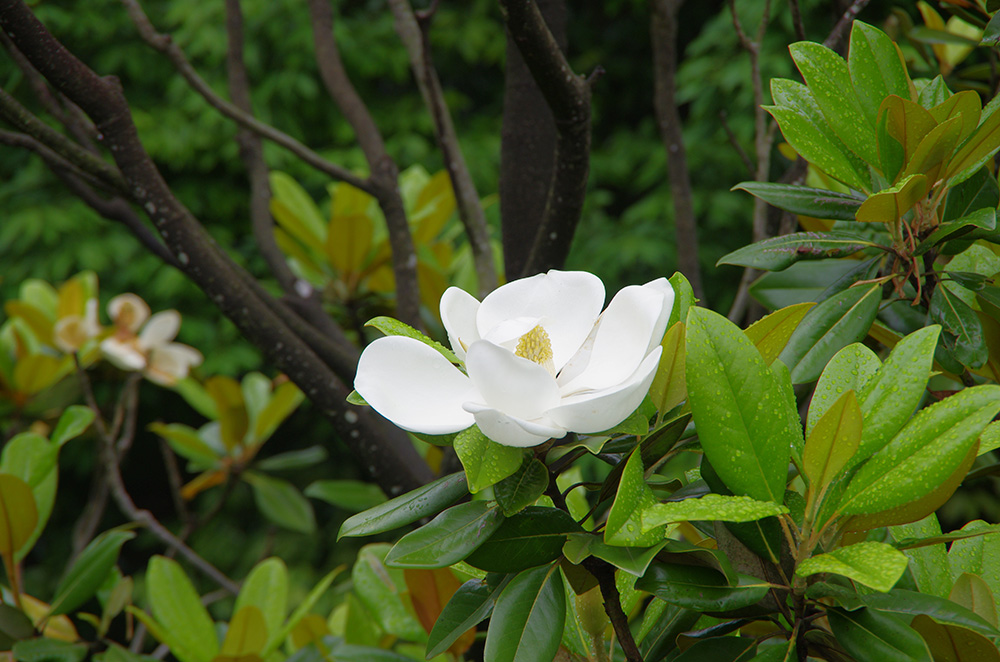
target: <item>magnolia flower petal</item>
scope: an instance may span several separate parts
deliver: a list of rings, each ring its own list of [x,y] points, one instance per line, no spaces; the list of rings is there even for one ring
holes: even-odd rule
[[[480,306],[480,302],[462,289],[455,287],[450,287],[444,293],[440,302],[440,314],[452,348],[459,359],[464,360],[467,349],[474,342],[480,338],[476,323],[476,315]]]
[[[202,354],[192,347],[178,343],[167,343],[167,344],[154,347],[150,352],[149,361],[144,373],[149,380],[164,386],[174,386],[178,381],[187,377],[190,368],[200,364],[203,360]]]
[[[519,317],[503,321],[491,328],[483,339],[506,348],[512,352],[516,351],[518,342],[521,337],[542,323],[542,319],[535,317]]]
[[[108,304],[108,314],[118,327],[136,332],[149,317],[150,309],[144,300],[132,293],[124,293],[111,299]]]
[[[91,337],[99,335],[102,329],[98,317],[98,308],[99,302],[95,297],[87,300],[85,304],[84,325],[85,332]]]
[[[605,295],[604,285],[598,277],[586,272],[551,270],[547,273],[513,281],[492,292],[484,299],[477,315],[477,325],[480,336],[485,338],[491,329],[502,322],[516,318],[540,318],[552,344],[554,365],[557,371],[574,355],[588,335],[603,306]]]
[[[469,377],[479,392],[485,404],[513,416],[528,420],[536,418],[559,403],[559,390],[552,375],[542,366],[529,360],[515,355],[509,351],[488,341],[483,340],[475,343],[467,351],[466,366]]]
[[[101,341],[100,348],[104,356],[113,364],[121,369],[131,371],[140,370],[146,367],[147,362],[144,354],[137,349],[134,343],[130,342],[124,342],[113,336]]]
[[[644,288],[659,292],[663,297],[663,306],[658,319],[653,328],[647,351],[651,351],[656,345],[659,345],[663,338],[675,300],[675,294],[671,285],[667,279],[661,277],[642,286]]]
[[[651,335],[656,331],[665,302],[663,293],[655,288],[640,286],[629,286],[618,292],[600,318],[585,367],[567,381],[566,376],[560,374],[561,390],[564,396],[586,390],[604,389],[618,384],[629,378],[648,354]],[[575,373],[579,359],[575,357],[572,361]]]
[[[561,404],[544,414],[558,425],[575,432],[594,433],[605,431],[627,418],[639,405],[648,391],[657,367],[662,349],[658,345],[642,362],[633,374],[624,382],[611,388],[574,395],[563,399]]]
[[[152,316],[143,328],[138,337],[138,342],[140,349],[145,350],[166,344],[175,338],[180,327],[181,315],[175,310],[160,311]]]
[[[560,438],[566,435],[566,430],[554,425],[520,419],[493,408],[481,406],[471,402],[466,404],[466,409],[474,414],[476,423],[480,429],[488,438],[502,445],[518,447],[528,447],[540,445],[551,438]]]
[[[463,402],[482,399],[469,379],[436,350],[417,340],[400,336],[391,336],[375,340],[364,351],[360,359],[354,385],[359,394],[379,413],[403,429],[430,434],[447,434],[467,428],[474,423],[474,416],[462,408]]]

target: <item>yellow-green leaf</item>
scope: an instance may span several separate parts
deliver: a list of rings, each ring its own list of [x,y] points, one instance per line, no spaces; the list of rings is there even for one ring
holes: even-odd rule
[[[959,143],[965,140],[979,124],[982,109],[981,100],[978,93],[971,90],[964,90],[953,95],[938,105],[930,109],[930,113],[939,124],[956,117],[961,118],[961,128],[959,134]]]
[[[30,487],[26,482],[13,475],[0,473],[0,555],[10,564],[14,557],[32,536],[38,519],[38,513],[36,503]]]
[[[17,300],[11,300],[4,303],[4,311],[8,317],[14,317],[22,319],[39,342],[51,346],[54,321],[47,316],[44,312],[32,304]]]
[[[861,205],[856,215],[856,220],[864,222],[880,222],[887,223],[892,222],[899,218],[917,203],[927,192],[928,181],[926,176],[922,174],[913,174],[906,177],[894,186],[872,195]]]
[[[269,438],[280,424],[297,409],[304,399],[304,395],[294,383],[286,381],[276,387],[270,399],[258,416],[253,433],[253,438],[257,441],[263,441]]]
[[[862,414],[854,390],[848,390],[827,410],[812,429],[806,441],[803,456],[804,473],[810,482],[810,490],[816,494],[826,488],[840,473],[857,450],[862,435]]]
[[[231,620],[220,651],[220,656],[242,657],[252,654],[260,655],[268,641],[268,628],[261,610],[253,605],[245,605],[236,611]]]
[[[954,157],[949,163],[943,176],[953,178],[952,185],[959,183],[981,167],[1000,147],[1000,113],[993,113],[983,121],[960,147]]]
[[[907,567],[908,559],[904,554],[889,544],[877,542],[862,542],[811,557],[802,562],[796,569],[796,574],[803,577],[818,573],[831,573],[841,575],[882,592],[887,592],[893,587]]]
[[[439,234],[455,209],[456,203],[451,181],[447,170],[442,170],[433,175],[420,191],[411,213],[411,219],[416,225],[414,232],[414,243],[418,245],[429,243]]]
[[[793,305],[777,310],[754,323],[744,331],[758,349],[767,365],[771,365],[784,348],[792,334],[806,313],[815,305],[812,301]]]
[[[29,395],[34,395],[51,386],[68,374],[71,369],[72,363],[69,357],[57,357],[45,354],[30,354],[20,359],[14,367],[13,376],[14,385],[19,392]]]
[[[937,180],[943,164],[949,160],[957,145],[962,125],[962,118],[956,117],[945,121],[927,133],[906,165],[903,174],[903,178],[916,174],[925,174],[929,185],[933,185]]]
[[[938,123],[929,111],[914,102],[895,95],[890,95],[883,100],[879,110],[880,118],[884,112],[888,115],[886,127],[890,136],[895,139],[902,145],[904,153],[904,163],[908,162],[923,139]]]
[[[371,218],[365,212],[331,216],[325,247],[325,254],[331,265],[342,275],[358,273],[361,269],[371,249],[373,241],[374,224]]]
[[[662,350],[661,358],[649,392],[651,398],[658,412],[665,413],[687,399],[685,372],[685,327],[683,322],[676,322],[667,332],[661,342]]]
[[[205,382],[205,388],[209,395],[215,403],[219,417],[221,439],[226,448],[231,450],[242,443],[246,434],[249,424],[240,383],[231,378],[222,375],[212,377]]]

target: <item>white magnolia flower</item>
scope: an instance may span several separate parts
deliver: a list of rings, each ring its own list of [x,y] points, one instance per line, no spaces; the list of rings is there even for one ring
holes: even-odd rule
[[[59,319],[56,323],[53,330],[53,340],[57,348],[66,353],[78,352],[87,342],[100,335],[102,329],[98,319],[98,302],[95,297],[86,301],[84,315],[70,315]]]
[[[106,358],[121,369],[131,371],[142,371],[149,380],[165,386],[171,386],[188,375],[190,368],[199,365],[203,359],[202,355],[192,347],[171,341],[176,337],[181,321],[180,314],[175,310],[163,311],[149,317],[149,306],[140,298],[133,294],[122,294],[109,301],[108,311],[116,326],[116,332],[101,342],[101,349]]]
[[[659,362],[661,341],[675,296],[666,278],[620,290],[602,314],[606,291],[600,279],[587,272],[552,271],[506,284],[491,293],[481,302],[458,288],[448,288],[440,303],[441,316],[455,354],[465,362],[465,373],[432,348],[416,339],[399,336],[381,338],[368,345],[361,357],[355,382],[356,391],[378,412],[403,429],[430,434],[448,434],[476,425],[491,439],[504,445],[526,447],[564,436],[568,431],[594,433],[609,429],[632,414],[647,392]]]

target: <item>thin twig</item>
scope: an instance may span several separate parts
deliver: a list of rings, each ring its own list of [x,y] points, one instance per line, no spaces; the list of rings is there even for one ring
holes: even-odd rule
[[[737,137],[731,128],[728,122],[728,113],[724,110],[720,110],[719,115],[720,123],[734,149],[747,169],[748,176],[753,177],[755,168],[753,162],[740,143]]]
[[[241,126],[283,147],[317,170],[372,194],[371,184],[343,167],[328,161],[296,139],[250,115],[217,94],[192,66],[184,53],[169,35],[159,33],[153,25],[137,0],[121,0],[143,40],[152,47],[166,56],[189,85],[215,109]]]
[[[799,0],[789,0],[789,4],[796,41],[804,41],[806,38],[804,25]]]
[[[418,18],[414,13],[408,0],[388,0],[395,18],[396,30],[406,48],[414,76],[435,128],[435,135],[455,193],[457,209],[471,247],[477,278],[480,298],[494,290],[497,284],[496,268],[486,218],[460,145],[436,70],[433,65],[427,31],[436,7],[436,3]]]
[[[845,30],[855,19],[860,12],[869,4],[870,0],[854,0],[841,17],[822,44],[828,48],[834,48],[840,41]]]

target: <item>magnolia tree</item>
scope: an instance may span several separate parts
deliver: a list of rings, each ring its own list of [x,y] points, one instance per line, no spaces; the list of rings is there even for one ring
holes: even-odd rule
[[[1000,239],[995,155],[1000,148],[1000,115],[991,70],[955,70],[974,45],[1000,43],[1000,20],[986,1],[949,2],[950,21],[922,2],[919,28],[905,12],[895,15],[896,37],[854,19],[867,3],[857,0],[837,15],[825,44],[807,41],[798,2],[787,13],[800,40],[789,49],[803,80],[770,80],[770,106],[759,62],[772,8],[768,2],[752,37],[731,2],[733,30],[753,63],[756,180],[737,185],[754,196],[753,243],[719,260],[747,268],[727,317],[704,306],[674,78],[678,2],[653,2],[657,116],[667,150],[681,268],[608,296],[597,275],[562,269],[584,203],[590,151],[590,105],[599,77],[576,75],[562,52],[565,9],[559,2],[500,1],[509,47],[500,187],[502,279],[479,196],[466,167],[428,45],[437,3],[416,13],[405,0],[388,2],[447,168],[441,174],[396,164],[340,58],[328,2],[307,3],[320,76],[367,160],[367,174],[359,176],[255,117],[250,99],[239,0],[226,3],[229,101],[204,81],[178,45],[154,26],[136,0],[122,2],[139,35],[221,114],[236,123],[249,185],[254,240],[272,275],[266,284],[250,276],[177,198],[145,151],[119,80],[84,65],[21,0],[0,0],[2,43],[57,130],[7,90],[0,91],[1,143],[34,151],[76,195],[193,281],[283,375],[206,376],[199,350],[174,341],[182,321],[176,310],[156,313],[136,294],[116,293],[104,309],[95,274],[81,273],[57,285],[29,279],[4,306],[0,364],[6,440],[0,458],[0,552],[7,580],[0,597],[0,655],[9,660],[131,661],[171,655],[182,662],[461,659],[519,662],[561,660],[999,660],[1000,530],[980,520],[943,528],[936,513],[965,484],[997,474],[993,452],[1000,447]],[[348,580],[331,590],[343,567],[300,587],[280,557],[264,558],[239,582],[208,561],[191,536],[212,530],[239,484],[246,484],[263,519],[306,537],[323,532],[307,496],[351,513],[338,537],[395,536],[360,548]],[[139,385],[144,380],[175,391],[205,423],[154,422],[180,523],[174,528],[135,502],[121,470],[140,426]],[[32,584],[30,568],[54,550],[37,545],[54,510],[64,445],[78,437],[98,459],[92,490],[74,529],[73,557],[59,582]],[[378,485],[322,479],[301,488],[274,473],[313,467],[327,456],[323,445],[259,457],[260,450],[307,397]],[[291,176],[269,171],[261,146],[270,140],[335,181],[323,210]],[[141,592],[118,558],[139,527],[164,554],[142,561]],[[791,164],[782,181],[768,182],[775,131]],[[128,521],[99,534],[110,498]],[[913,76],[923,60],[942,75]],[[804,230],[770,236],[791,222]]]

